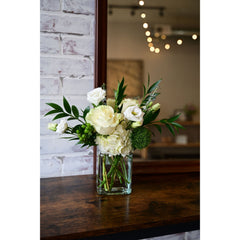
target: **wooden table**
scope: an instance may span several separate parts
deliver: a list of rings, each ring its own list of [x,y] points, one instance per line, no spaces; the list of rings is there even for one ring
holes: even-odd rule
[[[41,179],[41,239],[125,239],[138,239],[194,230],[199,229],[199,173],[180,173],[176,174],[165,174],[133,175],[133,191],[131,195],[119,196],[101,196],[96,194],[95,187],[95,179],[93,175],[62,177]]]

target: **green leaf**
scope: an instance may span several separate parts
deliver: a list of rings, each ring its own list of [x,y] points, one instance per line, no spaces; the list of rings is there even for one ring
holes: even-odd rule
[[[68,121],[75,120],[77,119],[73,117],[70,117],[67,119]]]
[[[46,104],[59,111],[59,112],[63,112],[63,111],[62,107],[57,104],[53,103],[46,103]]]
[[[147,94],[151,93],[152,92],[157,89],[158,86],[161,81],[162,80],[158,80],[158,81],[151,85],[152,86],[148,89]]]
[[[153,124],[161,134],[162,131],[161,126],[156,124]]]
[[[145,125],[155,120],[158,115],[159,115],[160,111],[160,109],[156,110],[158,111],[150,111],[145,114],[144,117],[143,125]]]
[[[150,82],[150,74],[148,72],[148,79],[147,90],[149,88]]]
[[[146,94],[146,89],[145,85],[143,85],[144,91],[144,97]]]
[[[79,116],[79,112],[76,106],[74,105],[73,104],[72,109],[73,114],[77,119]]]
[[[63,104],[66,111],[70,114],[71,114],[71,108],[66,98],[64,96],[63,98]]]
[[[181,113],[168,119],[168,122],[173,122],[177,120],[181,114]]]
[[[178,123],[174,122],[170,123],[174,126],[176,126],[178,128],[185,129],[183,126]]]
[[[51,120],[54,120],[68,116],[70,116],[66,113],[61,113],[57,115]]]
[[[71,132],[73,133],[77,133],[75,132],[79,129],[81,129],[81,125],[79,124],[80,125],[76,125],[76,126],[72,128]]]
[[[89,105],[88,108],[87,106],[83,112],[83,119],[85,120],[87,114],[90,110],[90,109]]]
[[[127,86],[124,86],[124,77],[123,77],[121,82],[119,83],[118,84],[117,90],[114,91],[115,101],[115,109],[113,110],[117,111],[118,106],[120,105],[123,99],[126,95],[124,95],[124,91],[125,91]]]
[[[55,109],[53,110],[52,110],[48,112],[43,116],[46,116],[52,114],[58,113],[60,111]]]
[[[170,124],[166,123],[166,125],[169,130],[173,135],[174,137],[175,135],[175,133],[173,128]]]

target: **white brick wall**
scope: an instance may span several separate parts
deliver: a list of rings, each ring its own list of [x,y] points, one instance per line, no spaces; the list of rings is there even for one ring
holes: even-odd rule
[[[40,51],[41,55],[40,64],[40,129],[41,134],[40,139],[40,145],[41,177],[51,177],[88,174],[93,174],[93,149],[82,148],[74,142],[70,142],[64,139],[60,139],[59,135],[47,129],[48,122],[51,122],[52,116],[43,117],[45,113],[51,109],[46,103],[53,102],[62,105],[62,99],[63,95],[68,99],[70,104],[78,106],[80,110],[90,104],[86,101],[86,93],[94,87],[94,45],[95,39],[94,35],[95,15],[95,0],[40,0],[41,15],[40,24]]]

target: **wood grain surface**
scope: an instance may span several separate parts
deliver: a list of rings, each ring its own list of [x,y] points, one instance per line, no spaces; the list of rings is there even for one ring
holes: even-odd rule
[[[41,179],[41,239],[83,239],[87,238],[92,239],[98,238],[105,239],[138,239],[138,233],[142,233],[142,236],[154,236],[158,234],[167,234],[192,230],[199,229],[199,173],[174,173],[176,174],[140,175],[133,175],[133,191],[131,195],[119,196],[101,196],[96,194],[95,187],[95,179],[93,175],[62,177]]]

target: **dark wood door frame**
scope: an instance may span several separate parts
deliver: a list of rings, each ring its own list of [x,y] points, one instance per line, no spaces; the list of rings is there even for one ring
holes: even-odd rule
[[[104,83],[106,84],[107,54],[107,0],[95,0],[95,60],[94,83],[94,87],[100,87]],[[93,173],[95,176],[96,172],[96,162],[97,154],[96,147],[94,147],[93,169]]]
[[[108,5],[108,0],[95,0],[95,56],[94,87],[101,87],[103,83],[107,84],[106,80],[107,76],[107,19],[108,13],[107,9]],[[157,173],[188,172],[199,172],[199,166],[200,162],[198,160],[194,162],[190,161],[186,161],[182,160],[184,161],[179,161],[168,163],[163,164],[150,161],[142,163],[134,163],[135,173],[141,173],[143,169],[147,169],[152,173]],[[93,160],[93,174],[96,175],[96,166],[97,152],[96,147],[94,147]],[[143,170],[143,174],[145,171]]]

